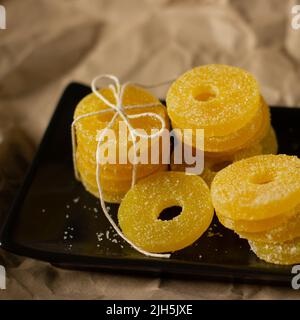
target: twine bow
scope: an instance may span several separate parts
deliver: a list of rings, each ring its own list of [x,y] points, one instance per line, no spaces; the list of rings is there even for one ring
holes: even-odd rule
[[[123,106],[123,98],[125,90],[130,83],[129,81],[121,85],[119,80],[116,76],[108,74],[104,74],[93,79],[91,86],[92,92],[109,108],[85,114],[78,117],[73,121],[71,127],[72,147],[74,171],[76,179],[80,181],[80,176],[78,170],[76,160],[76,138],[75,127],[76,123],[82,119],[110,112],[114,112],[114,114],[107,126],[101,133],[98,139],[96,151],[96,177],[97,185],[101,207],[106,217],[118,235],[133,247],[137,251],[147,256],[163,258],[169,258],[171,254],[157,254],[148,252],[140,248],[133,243],[123,234],[110,215],[105,204],[103,197],[103,192],[100,180],[100,147],[108,130],[113,126],[118,116],[122,118],[128,128],[133,144],[134,156],[134,160],[132,174],[132,181],[131,185],[134,186],[136,182],[137,145],[136,138],[138,137],[151,139],[160,136],[165,128],[165,120],[159,115],[152,112],[146,112],[130,115],[126,113],[126,110],[149,108],[160,105],[159,103],[152,103],[137,105],[133,105]],[[134,129],[130,123],[130,119],[142,118],[140,117],[153,117],[160,121],[161,127],[159,131],[149,135],[141,133]],[[115,84],[110,84],[109,87],[113,94],[115,99],[115,103],[110,102],[101,94],[97,88],[97,83],[99,80],[104,78],[112,80]],[[171,82],[170,80],[156,85],[148,86],[138,85],[145,88],[158,87]]]

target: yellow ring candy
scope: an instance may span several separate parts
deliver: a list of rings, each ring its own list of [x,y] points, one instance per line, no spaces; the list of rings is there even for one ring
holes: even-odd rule
[[[295,240],[282,243],[268,243],[252,241],[248,241],[253,252],[261,259],[269,263],[287,265],[296,264],[300,264],[300,238],[293,239]]]
[[[120,181],[132,179],[132,175],[133,165],[131,164],[122,164],[124,165],[116,164],[105,164],[100,166],[100,171],[102,177],[108,180]],[[96,169],[96,164],[95,157],[89,156],[85,151],[81,151],[81,147],[78,147],[78,152],[76,156],[77,164],[79,164],[79,162],[84,165],[84,167],[94,172],[94,176]],[[158,170],[166,167],[166,165],[158,164],[136,164],[136,177],[144,177]]]
[[[270,117],[269,108],[264,101],[262,102],[262,106],[259,110],[258,115],[244,126],[235,132],[230,134],[226,136],[219,136],[209,137],[204,141],[204,145],[205,151],[212,152],[234,152],[240,149],[251,146],[251,145],[259,142],[267,133],[270,126]]]
[[[252,145],[257,143],[262,140],[262,138],[266,136],[270,128],[270,113],[269,108],[265,102],[262,97],[261,106],[254,117],[244,126],[238,130],[228,135],[224,136],[216,136],[210,137],[204,136],[204,151],[207,152],[218,155],[221,153],[233,153],[241,149],[244,149]],[[176,137],[180,140],[182,140],[183,132],[178,133],[178,126],[176,123],[172,122],[172,126],[177,129],[175,133],[177,133]],[[195,129],[192,134],[192,141],[184,141],[186,144],[194,146],[196,141],[195,134]]]
[[[260,94],[258,84],[252,75],[245,71],[239,68],[225,65],[212,64],[195,68],[185,73],[181,76],[171,85],[166,98],[168,114],[172,122],[176,123],[180,128],[203,128],[207,137],[216,136],[225,136],[243,127],[249,120],[253,118],[260,106]]]
[[[241,237],[249,240],[262,242],[269,243],[280,243],[293,240],[294,239],[300,237],[300,210],[298,209],[294,215],[289,219],[280,225],[267,231],[261,232],[237,232]]]
[[[278,149],[278,145],[276,135],[274,128],[271,125],[270,128],[265,136],[259,142],[259,143],[252,144],[251,146],[238,150],[234,152],[205,152],[205,156],[208,158],[228,158],[232,157],[233,154],[234,156],[236,161],[252,156],[262,154],[277,154]],[[251,150],[250,152],[248,151]]]
[[[137,86],[129,85],[125,90],[123,97],[123,106],[134,105],[140,105],[152,103],[157,103],[157,106],[150,107],[146,108],[125,110],[127,114],[137,114],[143,112],[153,112],[159,114],[165,119],[166,125],[168,128],[168,122],[165,108],[155,96],[149,92]],[[89,138],[92,144],[96,146],[96,135],[97,131],[106,127],[114,114],[114,112],[108,112],[99,115],[82,119],[76,123],[76,129],[85,136]],[[82,99],[77,106],[75,111],[74,118],[90,113],[110,108],[95,95],[96,94],[91,93]],[[130,122],[133,128],[141,129],[145,129],[147,133],[151,133],[151,129],[155,128],[159,129],[161,126],[160,122],[156,119],[149,117],[142,117],[135,119],[130,119]],[[111,90],[107,88],[100,89],[100,93],[109,101],[114,103],[115,99]],[[117,130],[119,125],[119,120],[122,121],[122,119],[118,118],[113,129]]]
[[[94,160],[98,142],[96,138],[97,132],[96,130],[90,137],[86,132],[82,132],[76,128],[76,135],[77,145],[80,146],[83,151],[91,155]],[[109,145],[116,150],[116,160],[118,160],[118,156],[120,152],[119,146],[123,145],[121,152],[128,151],[133,149],[133,144],[128,133],[127,137],[125,133],[123,136],[123,132],[119,132],[117,128],[113,127],[116,139],[111,139],[108,144],[106,140],[107,147],[109,143]],[[161,148],[161,142],[160,144],[161,139],[158,138],[152,141],[150,138],[146,139],[147,138],[141,138],[142,143],[139,143],[139,151],[140,155],[145,155],[150,160],[150,147],[154,148],[159,152]],[[78,122],[79,125],[81,121],[85,120],[83,119]],[[94,121],[91,118],[90,121]],[[102,130],[99,127],[98,130]],[[149,131],[148,129],[144,131]],[[127,158],[128,160],[128,153]]]
[[[95,156],[98,143],[96,138],[100,130],[106,128],[115,112],[110,111],[105,113],[81,119],[75,124],[75,130],[77,146],[76,153],[76,162],[82,183],[87,190],[98,197],[98,192],[96,182],[96,161]],[[132,164],[107,164],[100,165],[102,187],[105,201],[119,203],[131,185]],[[167,129],[169,125],[166,109],[155,96],[143,89],[129,84],[125,89],[122,102],[124,107],[134,105],[155,104],[155,106],[144,108],[129,109],[125,112],[130,115],[148,112],[156,113],[164,119]],[[103,110],[109,110],[108,106],[92,93],[83,98],[76,107],[74,119],[87,114]],[[132,141],[126,138],[129,137],[128,129],[124,123],[124,129],[127,130],[127,135],[119,132],[121,118],[117,117],[112,128],[114,131],[116,139],[112,139],[108,141],[116,150],[117,155],[120,147],[128,151],[132,146]],[[149,116],[130,119],[130,123],[133,128],[145,130],[148,134],[152,133],[152,129],[161,129],[161,124],[158,119]],[[152,165],[137,164],[137,179],[146,176],[159,170],[165,170],[167,167],[160,164]],[[111,102],[115,103],[115,98],[112,92],[109,88],[103,88],[100,91],[105,98]],[[150,138],[140,138],[145,141],[148,140],[148,145],[143,143],[141,152],[145,149],[149,147]]]
[[[234,220],[226,217],[221,214],[222,213],[216,212],[217,216],[222,225],[229,229],[233,230],[239,234],[246,233],[244,234],[253,233],[259,233],[267,231],[277,227],[287,222],[291,217],[291,216],[295,215],[295,210],[290,210],[289,212],[285,212],[281,215],[261,220]]]
[[[279,216],[282,212],[291,210],[299,204],[300,200],[300,159],[295,156],[281,155],[259,155],[236,162],[217,173],[212,183],[211,190],[212,200],[216,211],[221,213],[226,217],[235,220],[259,220]]]
[[[161,172],[141,180],[126,194],[119,208],[118,215],[119,224],[125,236],[135,244],[145,250],[151,252],[172,252],[188,246],[198,239],[208,228],[212,220],[214,211],[212,205],[209,190],[205,182],[199,176],[187,175],[181,172]],[[171,220],[160,220],[159,215],[165,209],[174,206],[178,206],[182,207],[182,213]]]
[[[126,192],[131,188],[132,180],[132,176],[128,179],[117,180],[116,178],[114,179],[108,179],[104,176],[100,175],[101,179],[100,178],[101,185],[103,190],[109,192]],[[80,173],[81,178],[86,181],[95,186],[97,185],[95,171],[85,167],[83,162],[79,160],[77,160],[78,169]],[[165,166],[156,167],[158,168],[154,171],[149,173],[142,177],[137,177],[137,181],[138,180],[151,174],[157,173],[159,171],[166,171],[167,169],[167,165],[163,165]]]

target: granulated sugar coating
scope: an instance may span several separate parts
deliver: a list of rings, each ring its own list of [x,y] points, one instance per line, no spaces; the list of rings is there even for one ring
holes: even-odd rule
[[[116,176],[114,179],[109,179],[104,175],[101,174],[100,177],[101,185],[103,190],[110,193],[110,192],[115,193],[121,192],[126,193],[130,189],[132,182],[132,177],[127,178],[129,179],[121,178],[119,181]],[[81,177],[84,181],[87,181],[96,188],[97,186],[95,170],[86,165],[86,163],[81,157],[77,157],[77,166],[80,173]],[[149,173],[143,173],[143,176],[141,178],[157,172],[167,170],[167,165],[161,165],[154,167],[156,170]],[[136,179],[139,180],[140,176]]]
[[[268,243],[252,241],[249,241],[250,246],[254,253],[261,259],[267,262],[277,264],[287,265],[300,263],[300,237],[291,241],[282,243]]]
[[[211,190],[212,199],[215,209],[225,217],[236,220],[259,220],[266,219],[277,216],[296,207],[300,201],[300,159],[295,156],[281,155],[259,155],[236,162],[222,170],[216,175],[212,183]]]
[[[206,183],[210,186],[216,174],[221,170],[232,163],[243,159],[262,154],[277,154],[277,142],[275,133],[273,128],[271,127],[266,135],[260,142],[243,149],[241,149],[233,153],[218,153],[218,156],[207,152],[205,152],[204,157],[204,169],[200,176],[203,178]],[[171,155],[171,163],[170,167],[172,171],[185,171],[185,168],[195,166],[184,163],[176,164],[174,162],[174,152]],[[223,225],[227,226],[226,224]]]
[[[210,152],[232,152],[259,142],[267,133],[270,126],[270,121],[269,108],[263,101],[262,106],[251,120],[246,123],[247,124],[240,129],[225,136],[219,136],[207,137],[204,142],[205,146],[205,151]]]
[[[217,216],[222,225],[223,225],[229,229],[234,230],[237,234],[248,233],[257,233],[266,232],[270,230],[278,227],[287,222],[291,217],[295,215],[295,209],[291,210],[283,213],[277,216],[266,219],[258,220],[235,220],[225,217],[221,213],[217,212]]]
[[[300,237],[300,207],[296,214],[289,219],[284,223],[270,230],[263,232],[242,232],[238,233],[241,237],[252,241],[256,241],[268,243],[280,243],[293,240]]]
[[[132,180],[132,174],[133,166],[131,163],[125,164],[111,164],[107,163],[105,164],[101,164],[100,168],[100,172],[102,177],[107,180],[121,181],[126,180]],[[77,147],[77,151],[76,158],[81,160],[85,164],[85,168],[89,169],[95,173],[96,167],[95,154],[94,154],[86,149],[81,145]],[[152,173],[153,173],[159,169],[164,169],[165,165],[161,164],[140,164],[140,163],[136,165],[136,169],[137,177],[145,177]]]
[[[119,208],[118,217],[120,226],[124,234],[135,244],[145,250],[152,252],[172,252],[183,248],[190,245],[202,235],[208,229],[213,217],[213,208],[208,187],[201,177],[191,175],[187,175],[181,172],[161,172],[146,178],[138,182],[126,195]],[[182,212],[177,216],[171,220],[160,220],[159,215],[163,210],[173,206],[178,206],[182,207]]]
[[[167,107],[170,118],[181,128],[203,128],[207,137],[227,135],[245,126],[248,121],[254,117],[260,105],[260,94],[258,84],[252,75],[245,71],[239,68],[225,65],[212,64],[195,68],[185,73],[174,82],[170,88],[167,95]]]
[[[73,145],[75,172],[77,177],[81,180],[87,191],[98,197],[99,196],[96,183],[96,150],[98,150],[98,140],[100,131],[107,127],[115,114],[115,112],[93,92],[82,99],[77,106],[74,115],[75,121],[71,137],[75,136]],[[130,189],[132,176],[133,166],[131,162],[124,164],[120,161],[120,157],[129,159],[129,151],[132,147],[133,141],[129,139],[129,132],[122,118],[119,114],[110,128],[114,131],[103,140],[106,145],[105,150],[110,150],[109,146],[116,151],[116,158],[112,160],[113,163],[100,164],[101,181],[104,200],[108,202],[115,202],[119,203],[126,192]],[[166,109],[154,95],[142,88],[133,85],[129,85],[124,88],[124,95],[122,95],[121,107],[123,107],[127,116],[136,116],[130,119],[130,126],[135,129],[143,129],[145,134],[151,134],[153,129],[159,131],[162,127],[162,121],[167,129],[169,125]],[[137,166],[136,175],[137,179],[145,177],[161,170],[166,170],[166,167],[161,164],[139,164]],[[138,152],[141,158],[146,157],[150,158],[150,138],[146,137],[142,137],[138,139]],[[110,88],[103,88],[98,91],[103,97],[111,103],[115,103],[117,99]],[[105,110],[109,111],[101,114],[93,114]],[[136,108],[126,109],[127,106],[136,106]],[[136,117],[142,113],[147,113],[148,115]]]
[[[221,136],[207,136],[205,130],[204,143],[204,151],[218,155],[223,152],[228,153],[232,153],[249,147],[260,142],[264,137],[266,137],[270,129],[270,113],[269,106],[265,102],[263,98],[261,98],[261,105],[254,116],[241,128],[227,135]],[[177,128],[177,131],[181,134],[177,134],[179,140],[183,135],[183,128],[174,121],[172,121],[173,127]],[[191,144],[195,143],[196,139],[195,135],[196,131],[194,129],[192,141],[190,142],[185,141],[186,144]],[[181,133],[180,127],[182,131]]]
[[[130,85],[125,88],[123,99],[123,107],[134,105],[141,105],[153,103],[157,103],[157,106],[127,110],[125,113],[130,115],[145,112],[152,112],[161,115],[165,120],[167,125],[168,121],[165,109],[157,98],[152,94],[146,90],[140,87]],[[108,112],[92,117],[94,118],[85,118],[76,123],[76,131],[80,133],[85,142],[89,142],[95,147],[97,143],[96,138],[97,131],[106,127],[114,114],[114,112]],[[82,99],[77,106],[74,115],[74,120],[80,116],[110,108],[93,93],[91,93]],[[131,124],[133,128],[144,129],[147,133],[151,133],[151,129],[160,129],[161,125],[159,121],[151,117],[142,117],[144,118],[131,119]],[[107,88],[100,89],[100,93],[110,102],[115,103],[115,99],[111,90]],[[119,126],[119,121],[123,120],[119,117],[113,128],[118,134]],[[122,143],[126,143],[126,141],[121,140]]]

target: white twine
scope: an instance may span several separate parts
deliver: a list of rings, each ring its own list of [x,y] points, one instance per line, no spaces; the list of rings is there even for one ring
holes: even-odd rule
[[[71,127],[72,147],[73,164],[75,176],[77,180],[80,180],[80,176],[78,170],[76,160],[76,151],[77,145],[76,143],[75,124],[82,119],[110,112],[115,112],[115,113],[105,129],[103,129],[98,140],[96,151],[96,179],[100,202],[103,211],[106,217],[118,235],[133,247],[137,251],[147,256],[159,258],[169,258],[171,254],[157,254],[146,251],[137,246],[126,237],[119,228],[110,215],[106,207],[103,196],[103,192],[100,180],[100,146],[104,139],[106,133],[114,124],[118,116],[122,118],[126,124],[133,142],[134,160],[132,174],[132,186],[134,186],[136,182],[136,166],[137,158],[136,151],[137,145],[136,138],[138,137],[151,139],[159,136],[165,128],[165,120],[159,115],[152,112],[146,112],[133,115],[126,114],[125,110],[146,108],[161,105],[158,103],[151,103],[139,105],[135,105],[123,106],[123,96],[127,86],[134,83],[127,82],[121,85],[119,80],[116,76],[108,74],[103,74],[93,79],[91,86],[92,92],[109,108],[82,115],[73,120]],[[160,121],[161,125],[161,129],[157,132],[153,134],[143,134],[136,131],[131,125],[129,119],[141,118],[139,117],[153,117]],[[109,88],[112,92],[115,98],[115,103],[108,101],[99,91],[96,85],[99,80],[104,78],[112,80],[114,84],[110,84]],[[171,80],[154,85],[147,85],[134,84],[141,87],[148,88],[158,87],[172,82],[174,80]]]

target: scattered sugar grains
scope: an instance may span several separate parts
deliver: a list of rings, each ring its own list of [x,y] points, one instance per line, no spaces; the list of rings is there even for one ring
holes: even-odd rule
[[[118,215],[119,223],[124,234],[134,243],[141,248],[150,252],[172,252],[183,248],[191,244],[201,236],[206,231],[210,224],[213,216],[213,209],[210,198],[209,190],[202,178],[192,175],[187,175],[181,172],[161,172],[146,178],[142,180],[131,189],[126,195],[119,208]],[[182,213],[171,220],[163,221],[157,218],[163,209],[173,206],[180,206],[183,208]],[[149,195],[154,196],[155,202],[149,202]],[[145,203],[149,203],[148,207]]]
[[[74,233],[73,235],[74,228],[72,227],[67,227],[67,229],[68,230],[64,231],[63,241],[64,240],[66,248],[66,250],[72,250],[73,246],[72,242],[74,239]]]
[[[224,237],[222,236],[224,235],[219,232],[215,232],[209,231],[208,230],[207,237]]]
[[[105,239],[111,242],[111,243],[118,244],[122,248],[124,248],[123,244],[124,242],[124,240],[118,238],[118,235],[112,227],[108,227],[110,228],[104,232],[96,232],[97,244],[98,249],[101,245],[100,243]]]
[[[78,203],[80,199],[80,197],[77,197],[73,199],[74,204],[75,203]]]
[[[214,231],[214,228],[218,228],[218,225],[214,223],[211,227],[208,228],[207,236],[208,238],[213,237],[223,237],[223,234],[217,231]]]
[[[300,195],[300,170],[298,169],[300,165],[300,159],[295,156],[279,155],[259,155],[236,162],[217,173],[212,183],[211,190],[212,200],[217,213],[227,218],[238,220],[253,220],[266,219],[274,217],[285,211],[291,210],[298,204]]]

